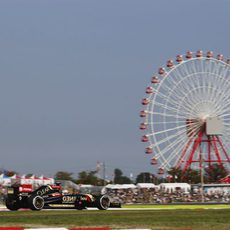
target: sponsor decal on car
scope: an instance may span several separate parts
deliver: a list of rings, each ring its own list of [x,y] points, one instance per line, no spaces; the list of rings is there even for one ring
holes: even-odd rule
[[[49,184],[48,186],[38,191],[37,190],[37,195],[42,196],[51,190],[52,190],[52,188]]]
[[[76,200],[76,196],[63,196],[62,198],[62,202],[65,203],[74,203]]]

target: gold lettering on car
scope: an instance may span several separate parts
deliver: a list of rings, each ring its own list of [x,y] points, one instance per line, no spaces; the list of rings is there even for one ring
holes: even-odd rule
[[[37,191],[37,195],[42,196],[48,192],[48,191],[52,190],[52,187],[50,186],[48,186],[46,187],[41,190]]]
[[[74,203],[76,200],[76,196],[63,196],[62,198],[62,202],[65,203]]]

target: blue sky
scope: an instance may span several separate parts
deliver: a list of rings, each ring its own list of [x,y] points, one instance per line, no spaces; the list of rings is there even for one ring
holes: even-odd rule
[[[141,133],[138,128],[140,123],[139,112],[142,108],[140,101],[145,95],[145,87],[149,84],[152,74],[169,59],[188,50],[196,51],[200,49],[213,51],[228,56],[230,52],[229,12],[230,6],[230,1],[224,0],[196,0],[192,1],[174,0],[108,0],[0,0],[0,7],[0,139],[1,167],[14,170],[22,174],[29,173],[51,175],[60,170],[77,173],[83,170],[94,170],[97,161],[105,162],[107,178],[111,178],[114,168],[120,168],[128,177],[131,172],[135,175],[143,171],[155,172],[144,152],[144,145],[140,141]]]

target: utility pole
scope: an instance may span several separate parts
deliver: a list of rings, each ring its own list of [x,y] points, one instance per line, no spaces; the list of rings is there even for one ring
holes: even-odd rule
[[[203,187],[204,183],[203,166],[203,159],[201,151],[200,154],[200,175],[201,179],[200,177],[201,181],[201,196],[202,204],[204,201],[204,185]]]
[[[106,184],[106,180],[105,182],[106,178],[106,172],[105,163],[104,161],[102,165],[103,169],[103,181],[104,187]]]

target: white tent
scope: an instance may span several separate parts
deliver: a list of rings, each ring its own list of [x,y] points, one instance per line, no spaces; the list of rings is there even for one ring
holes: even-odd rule
[[[132,184],[122,184],[121,187],[121,189],[135,189],[136,187],[136,185]]]
[[[45,185],[50,184],[54,184],[54,179],[52,178],[50,178],[42,176],[38,177],[34,175],[30,176],[32,177],[27,177],[24,175],[20,176],[22,177],[12,177],[13,181],[14,184],[16,181],[21,184],[31,184],[37,186]]]
[[[9,177],[5,175],[3,175],[2,181],[2,185],[5,186],[10,186],[11,184],[11,177]]]
[[[179,190],[180,190],[184,192],[189,192],[191,188],[191,185],[190,185],[186,183],[162,183],[160,184],[160,188],[162,191],[169,192],[173,192]]]
[[[137,185],[137,188],[154,188],[157,186],[155,184],[151,183],[137,183],[136,187]]]
[[[0,177],[0,184],[3,184],[3,178],[4,174],[1,174]]]
[[[105,186],[106,188],[111,189],[135,189],[136,187],[136,185],[132,184],[109,184]]]
[[[43,185],[54,184],[55,182],[54,178],[46,177],[42,175],[42,176],[39,177],[42,182]]]
[[[90,184],[79,184],[80,188],[90,188],[94,186]]]

